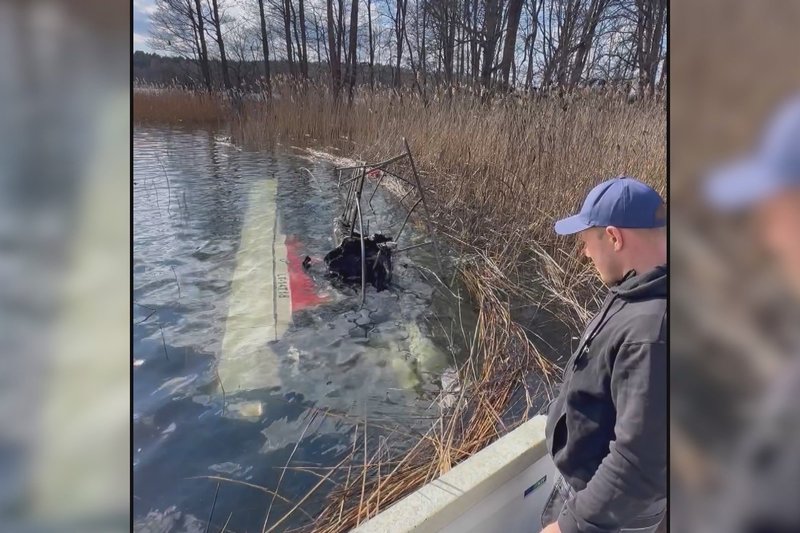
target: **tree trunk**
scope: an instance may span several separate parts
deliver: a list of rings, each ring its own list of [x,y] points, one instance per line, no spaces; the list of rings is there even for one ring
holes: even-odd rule
[[[200,0],[194,0],[197,22],[196,21],[199,46],[199,59],[202,77],[208,93],[212,91],[212,85],[206,40],[205,37],[204,20],[202,12],[202,8]],[[191,3],[188,7],[191,13]]]
[[[317,63],[322,64],[321,49],[321,37],[322,32],[317,17],[316,10],[313,10],[312,12],[314,16],[315,40],[316,45]]]
[[[583,27],[579,44],[577,48],[572,70],[569,81],[569,88],[574,88],[579,84],[595,35],[597,27],[608,3],[608,0],[592,0]]]
[[[656,86],[656,78],[659,64],[661,60],[661,45],[666,24],[666,20],[667,0],[657,0],[654,24],[653,34],[650,45],[650,72],[648,77],[649,85],[649,92],[651,96],[654,95]]]
[[[304,0],[299,0],[299,20],[301,36],[301,51],[302,55],[301,64],[301,72],[304,78],[308,78],[308,66],[307,43],[307,39],[305,19],[305,15]]]
[[[351,5],[350,31],[349,38],[349,62],[347,70],[348,74],[348,101],[352,103],[357,72],[357,39],[358,17],[358,8],[359,0],[352,0]]]
[[[499,28],[500,18],[499,8],[500,0],[486,0],[485,5],[485,15],[483,29],[483,60],[480,79],[482,86],[488,89],[491,87],[491,76],[493,71],[493,67]]]
[[[572,55],[572,45],[575,33],[580,4],[581,0],[569,0],[567,6],[567,10],[564,17],[564,24],[559,36],[559,49],[558,60],[555,65],[556,71],[556,80],[560,88],[567,86],[567,70],[569,66]]]
[[[568,68],[572,54],[573,42],[579,7],[581,0],[567,0],[566,9],[563,16],[559,16],[557,21],[558,29],[557,44],[552,50],[552,54],[546,60],[543,75],[543,87],[550,87],[554,80],[560,88],[566,85]],[[552,28],[553,16],[551,4],[548,14],[548,29],[544,36],[546,41],[555,39]]]
[[[536,23],[534,23],[534,31],[526,39],[528,61],[525,85],[526,89],[530,91],[533,87],[533,72],[534,52],[534,48],[536,33]]]
[[[423,86],[426,86],[427,76],[427,61],[426,36],[428,7],[425,3],[426,2],[418,2],[418,9],[420,4],[422,4],[422,25],[420,49],[420,54],[419,58],[420,66],[420,73]],[[419,15],[416,19],[419,20]]]
[[[407,0],[396,0],[396,11],[395,26],[396,42],[397,46],[396,51],[395,77],[394,82],[394,87],[399,88],[401,84],[401,65],[403,50],[403,37],[405,33]]]
[[[283,0],[283,7],[284,29],[288,66],[289,65],[290,74],[293,75],[295,74],[293,55],[293,49],[291,37],[291,0]]]
[[[334,19],[333,0],[327,0],[327,19],[328,41],[330,63],[332,92],[335,98],[338,98],[341,84],[341,75],[338,48],[336,40],[337,28]]]
[[[514,60],[516,40],[523,4],[522,0],[510,0],[508,6],[507,27],[505,42],[503,48],[503,54],[501,62],[501,79],[504,91],[508,89],[509,75],[512,64]]]
[[[639,90],[640,94],[648,93],[652,95],[655,91],[656,74],[661,57],[661,42],[663,38],[664,27],[666,20],[666,0],[636,0],[637,12],[636,43],[636,62],[638,66]]]
[[[465,54],[466,46],[464,42],[467,35],[465,29],[468,27],[470,18],[469,9],[469,0],[463,0],[463,13],[462,24],[459,24],[459,51],[458,74],[458,81],[460,84],[463,80],[465,69]]]
[[[454,64],[455,50],[455,43],[456,21],[457,16],[456,5],[452,5],[448,2],[446,13],[446,19],[444,25],[445,32],[444,33],[443,62],[445,83],[450,87],[453,83]]]
[[[216,34],[216,38],[220,53],[220,61],[224,86],[227,91],[231,91],[232,87],[229,75],[227,59],[221,29],[221,22],[219,17],[218,0],[211,0],[212,6],[213,17],[212,19]]]
[[[477,37],[478,31],[478,0],[473,0],[472,9],[472,22],[470,30],[471,35],[470,38],[470,45],[473,81],[477,82],[479,79],[480,62],[479,51],[479,46]]]
[[[368,25],[369,55],[369,76],[370,90],[374,89],[374,51],[373,30],[371,12],[371,0],[366,0],[367,4]]]
[[[294,41],[293,45],[297,62],[298,74],[302,76],[303,70],[303,57],[300,39],[300,33],[297,24],[297,16],[295,10],[294,5],[290,0],[291,16],[291,20],[294,37]]]
[[[667,51],[665,55],[659,80],[658,85],[659,92],[663,93],[666,88],[667,78],[667,74],[669,66],[669,56]]]
[[[270,97],[272,95],[271,80],[269,57],[269,46],[264,8],[264,0],[258,0],[259,5],[260,21],[262,43],[264,62],[265,81],[267,93]]]
[[[344,38],[345,32],[344,23],[345,19],[344,14],[344,0],[338,0],[337,21],[337,41],[338,55],[341,63],[342,57],[344,60],[344,64],[348,65],[347,49],[344,45]]]

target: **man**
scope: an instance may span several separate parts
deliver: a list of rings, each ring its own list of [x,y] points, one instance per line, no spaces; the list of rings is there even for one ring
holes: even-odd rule
[[[792,532],[800,531],[800,389],[800,350],[788,358],[785,366],[769,387],[751,428],[744,436],[737,455],[730,465],[729,478],[722,484],[724,491],[719,500],[719,506],[709,513],[712,522],[707,530],[721,533]],[[758,242],[743,244],[762,246],[793,291],[800,298],[800,95],[780,109],[769,125],[758,150],[744,159],[716,171],[708,182],[707,195],[714,207],[723,212],[736,212],[750,216]]]
[[[592,189],[578,214],[555,223],[556,232],[562,235],[577,234],[583,245],[583,252],[592,262],[609,292],[599,312],[588,325],[566,368],[559,396],[550,408],[546,428],[549,450],[561,475],[542,517],[544,533],[599,533],[623,531],[654,532],[665,515],[666,506],[667,384],[668,365],[666,341],[667,316],[666,215],[664,202],[655,190],[633,178],[621,177],[606,181]]]

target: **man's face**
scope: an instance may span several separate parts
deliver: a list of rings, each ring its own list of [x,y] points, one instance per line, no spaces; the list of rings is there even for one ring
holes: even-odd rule
[[[619,231],[611,228],[590,228],[579,233],[578,236],[582,244],[583,255],[590,259],[594,265],[601,279],[605,284],[610,285],[617,282],[625,274],[620,272],[621,268],[619,262],[619,257],[617,253],[621,243],[615,245],[615,238],[614,233]]]
[[[755,227],[757,234],[767,251],[776,262],[784,275],[800,297],[800,189],[781,194],[763,202],[755,211]]]

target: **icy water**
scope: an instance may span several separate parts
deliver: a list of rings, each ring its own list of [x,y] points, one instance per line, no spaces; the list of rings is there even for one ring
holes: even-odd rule
[[[378,293],[370,287],[362,311],[358,291],[334,283],[325,276],[321,259],[333,246],[333,220],[343,209],[331,163],[308,158],[296,151],[251,152],[232,145],[218,133],[202,130],[138,128],[134,133],[133,338],[133,450],[135,530],[143,531],[205,531],[219,477],[234,481],[220,481],[209,530],[220,530],[227,520],[229,531],[261,531],[272,496],[246,483],[278,491],[281,498],[297,503],[319,478],[292,468],[281,475],[285,466],[333,466],[349,453],[354,420],[388,420],[423,429],[438,412],[435,400],[442,371],[458,357],[461,322],[466,321],[466,303],[461,310],[437,288],[426,268],[434,268],[432,253],[424,246],[396,256],[392,289]],[[379,190],[366,210],[369,232],[397,230],[405,212]],[[322,489],[277,530],[282,530],[314,514],[326,492]],[[293,313],[285,309],[290,281],[305,294]],[[421,232],[407,226],[399,243],[404,247],[427,239]],[[287,274],[287,263],[311,256],[312,268]],[[269,516],[271,525],[291,507],[278,497]],[[336,415],[309,417],[317,410],[330,410]],[[404,445],[396,437],[391,445]]]

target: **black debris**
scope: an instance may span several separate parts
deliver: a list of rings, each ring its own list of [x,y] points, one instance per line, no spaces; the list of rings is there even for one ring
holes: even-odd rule
[[[366,282],[372,284],[378,292],[386,289],[391,281],[392,267],[391,249],[386,243],[392,242],[390,237],[377,233],[369,237],[364,238],[366,265]],[[360,236],[355,231],[353,236],[344,237],[341,244],[327,254],[324,259],[330,274],[348,283],[360,283],[362,271],[361,262],[361,247]]]

